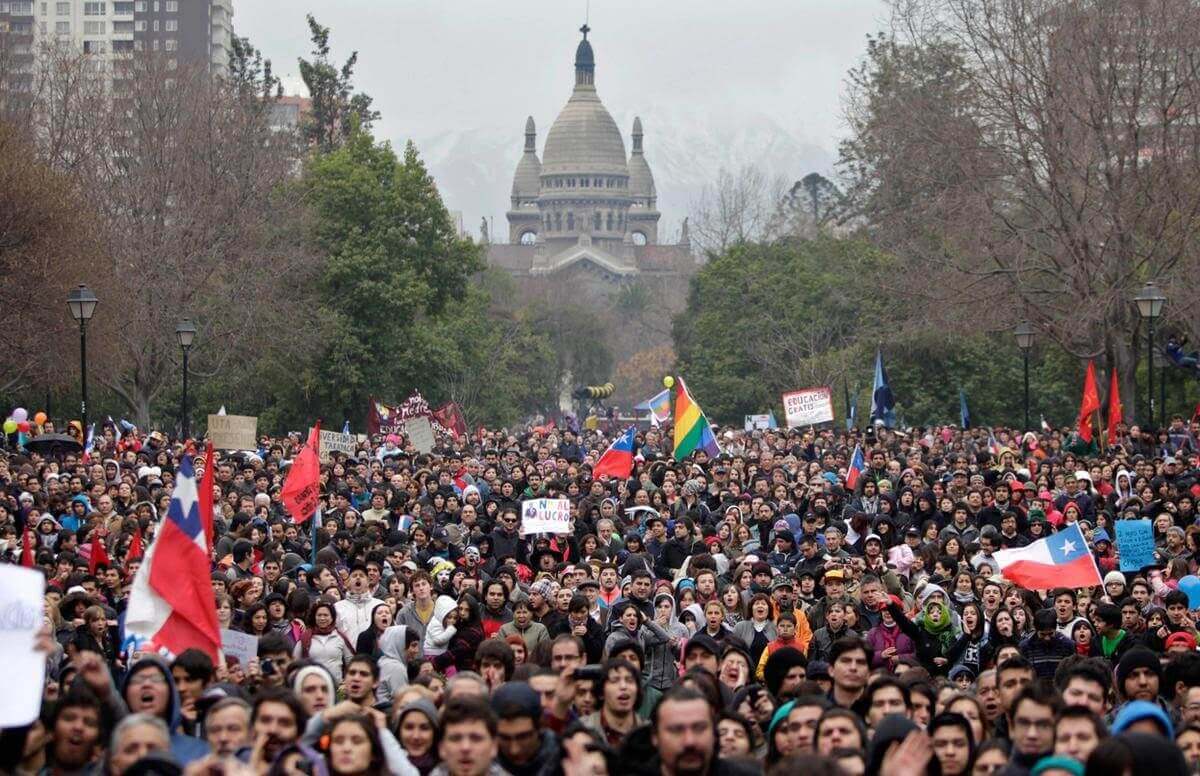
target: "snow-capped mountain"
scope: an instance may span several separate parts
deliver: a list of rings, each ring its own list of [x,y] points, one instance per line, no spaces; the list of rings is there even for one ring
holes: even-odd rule
[[[767,114],[731,111],[727,114],[664,105],[637,112],[644,126],[644,149],[654,176],[661,213],[660,235],[663,242],[677,238],[681,221],[722,168],[735,171],[752,164],[771,178],[782,177],[791,183],[814,171],[830,176],[835,158],[835,138],[812,139],[804,137],[802,130],[789,129]],[[461,211],[467,232],[477,234],[481,216],[494,220],[493,238],[503,240],[508,231],[504,215],[509,206],[512,175],[523,149],[522,122],[507,126],[456,130],[415,140],[418,150],[430,169],[449,209]],[[635,114],[634,110],[613,114],[625,138],[627,154],[631,145],[629,135]],[[539,157],[554,116],[537,116]]]

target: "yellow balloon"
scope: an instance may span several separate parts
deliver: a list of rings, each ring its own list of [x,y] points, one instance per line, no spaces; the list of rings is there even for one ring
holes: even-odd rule
[[[669,389],[673,387],[675,381],[672,376],[668,375],[663,378],[663,384],[665,388]]]

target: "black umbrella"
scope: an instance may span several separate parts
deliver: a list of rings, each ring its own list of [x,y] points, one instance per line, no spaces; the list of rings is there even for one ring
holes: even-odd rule
[[[35,452],[47,457],[64,455],[68,453],[80,453],[83,449],[82,445],[74,438],[65,434],[43,434],[33,438],[25,443],[25,448],[31,452]]]

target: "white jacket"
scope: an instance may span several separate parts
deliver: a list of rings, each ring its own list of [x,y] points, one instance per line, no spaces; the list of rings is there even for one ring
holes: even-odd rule
[[[342,636],[336,631],[328,635],[312,634],[308,657],[324,666],[334,678],[335,686],[340,685],[343,677],[343,668],[355,654]],[[303,657],[303,641],[296,643],[293,652],[293,657],[299,659]]]
[[[457,607],[457,603],[454,598],[442,595],[435,600],[434,610],[426,629],[423,645],[423,652],[426,657],[432,657],[446,652],[450,641],[456,633],[456,626],[444,626],[443,621],[447,615]]]
[[[375,606],[385,603],[367,593],[358,595],[348,594],[345,599],[335,602],[334,609],[337,616],[337,628],[343,632],[352,645],[356,644],[359,635],[371,626],[371,619]]]

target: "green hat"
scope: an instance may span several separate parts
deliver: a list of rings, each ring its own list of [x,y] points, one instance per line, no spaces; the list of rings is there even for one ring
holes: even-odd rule
[[[1084,776],[1085,770],[1084,765],[1078,761],[1066,756],[1058,755],[1042,757],[1030,771],[1030,776],[1038,776],[1049,771],[1065,771],[1073,776]]]

